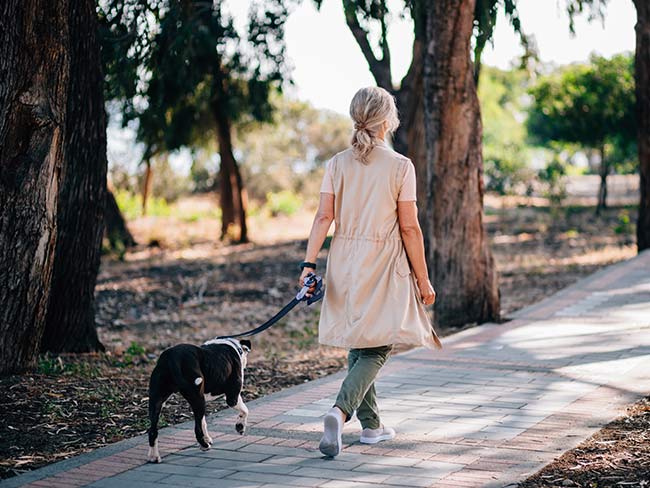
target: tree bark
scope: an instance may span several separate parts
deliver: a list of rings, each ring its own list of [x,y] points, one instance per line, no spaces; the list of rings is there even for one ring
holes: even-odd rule
[[[104,216],[105,222],[105,233],[108,239],[111,249],[129,248],[135,246],[137,243],[130,232],[122,215],[113,193],[110,190],[106,192],[105,203],[105,212]]]
[[[496,273],[483,221],[482,129],[479,104],[470,55],[475,0],[438,0],[423,3],[426,22],[426,40],[423,63],[424,115],[426,147],[426,178],[420,181],[426,187],[425,216],[423,223],[427,257],[434,286],[438,291],[440,298],[435,307],[436,320],[444,327],[499,319],[499,296]]]
[[[221,239],[225,238],[229,235],[231,225],[239,225],[239,236],[237,241],[242,243],[248,242],[246,216],[247,198],[246,192],[243,186],[243,181],[233,153],[231,138],[231,128],[228,120],[224,117],[217,116],[217,126],[220,160],[219,180],[220,192],[220,203],[222,211],[222,218]]]
[[[604,145],[602,145],[599,150],[600,156],[600,164],[599,169],[600,183],[598,195],[598,199],[596,211],[596,215],[600,215],[601,211],[607,208],[607,178],[609,171],[609,165],[606,159],[606,153]]]
[[[57,235],[57,219],[61,173],[65,158],[66,114],[69,85],[69,31],[66,1],[52,2],[45,0],[6,0],[0,4],[0,162],[0,296],[0,374],[20,371],[33,365],[44,329],[51,286]]]
[[[650,248],[650,2],[646,0],[634,0],[637,13],[636,38],[635,75],[639,165],[640,169],[640,200],[637,227],[637,244],[639,252]]]
[[[44,332],[41,342],[41,352],[91,352],[105,349],[98,339],[95,324],[94,291],[100,263],[106,193],[107,158],[106,153],[106,120],[103,95],[103,79],[97,33],[98,28],[94,0],[79,0],[71,3],[68,11],[70,39],[70,82],[66,121],[65,158],[60,189],[55,258],[51,293]]]
[[[225,239],[229,234],[231,225],[239,225],[239,234],[237,242],[244,243],[248,241],[246,216],[247,208],[247,195],[239,169],[233,151],[230,120],[225,110],[226,89],[218,66],[215,71],[213,112],[216,124],[220,158],[219,182],[220,192],[220,204],[222,212],[222,218],[221,239]]]
[[[151,161],[148,157],[145,161],[145,172],[143,185],[142,198],[142,215],[146,217],[147,211],[147,204],[150,192],[151,186],[152,174]]]

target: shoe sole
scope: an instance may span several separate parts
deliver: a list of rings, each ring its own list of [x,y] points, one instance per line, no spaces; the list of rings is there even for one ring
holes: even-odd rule
[[[374,444],[378,443],[382,441],[391,440],[395,438],[395,435],[387,434],[375,437],[362,437],[360,438],[360,442],[366,444]]]
[[[341,431],[342,431],[341,420],[334,415],[326,415],[324,418],[324,433],[319,445],[320,452],[326,456],[330,457],[334,457],[340,454],[342,442]]]

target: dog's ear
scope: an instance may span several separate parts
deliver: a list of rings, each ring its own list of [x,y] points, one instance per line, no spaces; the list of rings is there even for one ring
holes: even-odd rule
[[[243,339],[245,340],[240,340],[240,343],[243,348],[248,352],[251,350],[251,341],[247,340]]]

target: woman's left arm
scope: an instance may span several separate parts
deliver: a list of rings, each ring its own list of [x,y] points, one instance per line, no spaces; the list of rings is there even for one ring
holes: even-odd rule
[[[334,194],[321,192],[320,197],[319,207],[314,218],[309,238],[304,261],[315,263],[318,254],[324,242],[334,217]],[[315,271],[311,268],[306,267],[302,271],[299,281],[299,286],[303,286],[303,279],[309,273]]]

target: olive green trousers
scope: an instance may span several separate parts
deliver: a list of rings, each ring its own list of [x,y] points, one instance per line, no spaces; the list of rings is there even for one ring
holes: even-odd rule
[[[377,429],[381,426],[376,398],[376,393],[374,383],[378,373],[389,357],[393,347],[392,344],[373,348],[351,349],[348,355],[348,373],[341,386],[335,405],[346,414],[346,421],[350,419],[355,411],[363,428]]]

